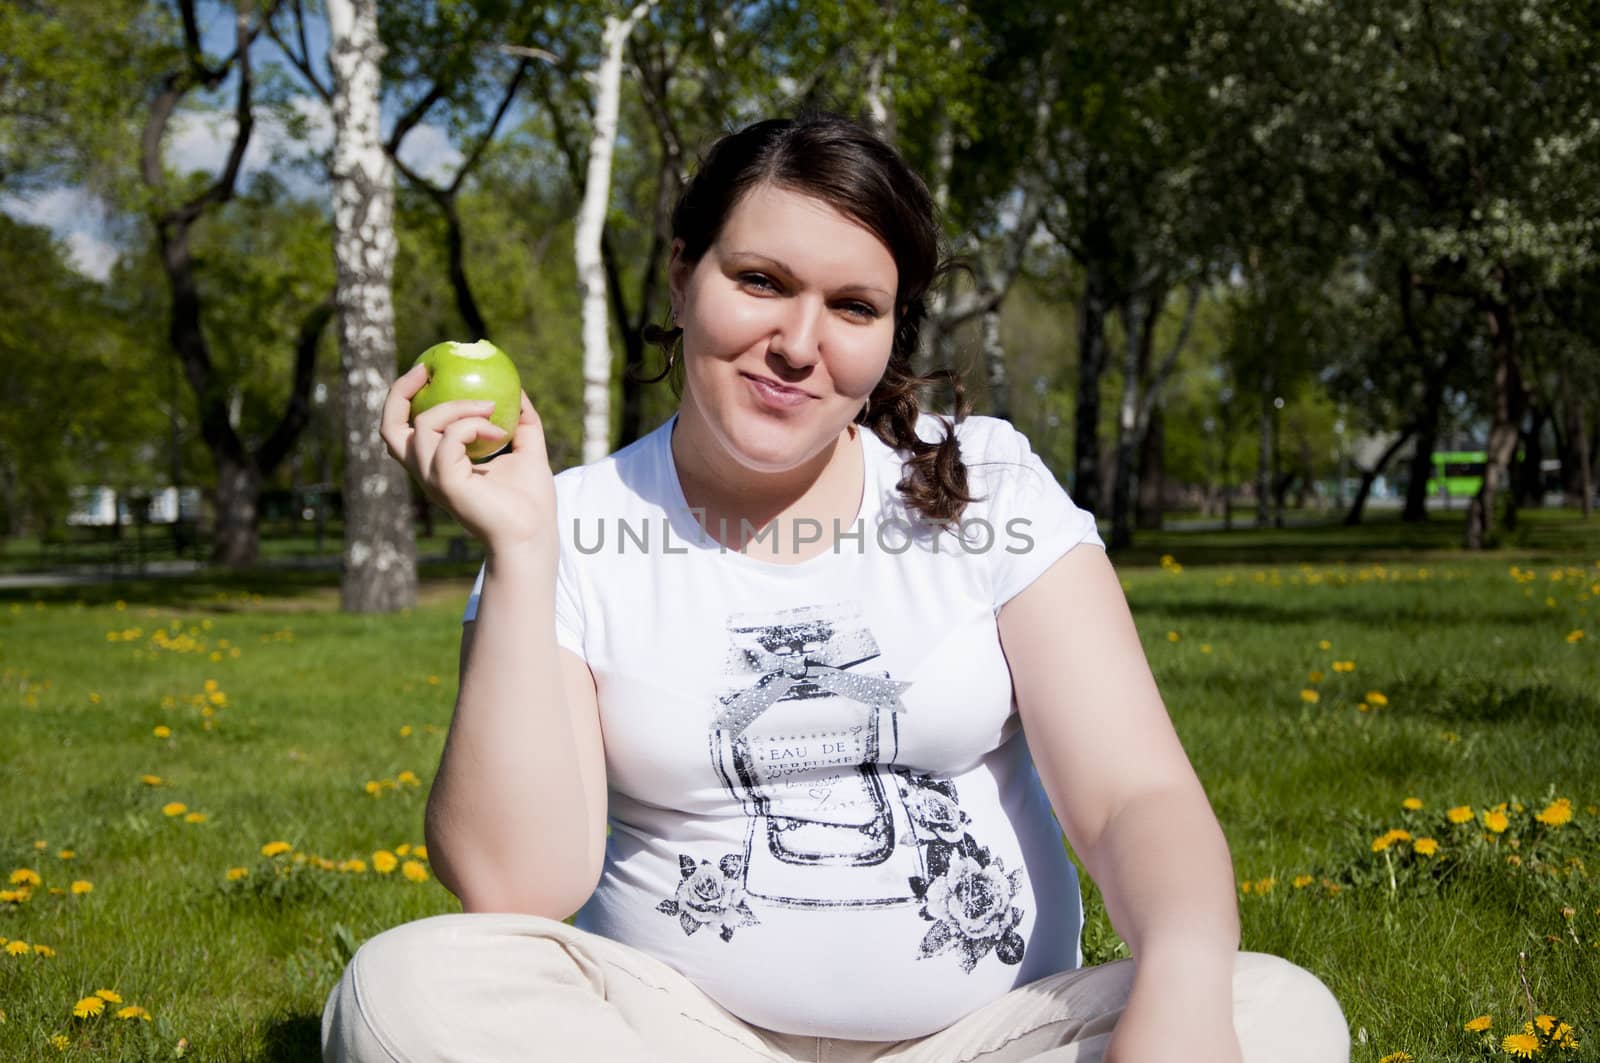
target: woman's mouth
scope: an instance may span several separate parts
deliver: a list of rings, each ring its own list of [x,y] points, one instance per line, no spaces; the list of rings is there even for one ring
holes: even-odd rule
[[[790,409],[809,401],[812,397],[809,393],[793,388],[787,387],[770,380],[745,374],[741,374],[747,382],[753,395],[764,405],[779,409]]]

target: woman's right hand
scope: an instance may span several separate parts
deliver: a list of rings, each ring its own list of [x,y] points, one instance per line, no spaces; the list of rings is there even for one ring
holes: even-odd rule
[[[484,464],[472,464],[465,447],[475,439],[501,440],[506,434],[488,420],[493,403],[461,400],[440,403],[410,420],[411,399],[428,381],[428,369],[419,364],[398,378],[388,391],[379,431],[391,455],[402,464],[430,498],[448,510],[465,530],[481,541],[491,554],[530,548],[558,552],[555,492],[541,420],[524,391],[520,396],[520,414],[510,448]]]

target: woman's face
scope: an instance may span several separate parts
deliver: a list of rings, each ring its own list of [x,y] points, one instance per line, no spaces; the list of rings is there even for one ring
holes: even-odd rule
[[[686,378],[683,415],[696,417],[729,457],[751,470],[776,472],[795,468],[835,441],[859,413],[886,370],[894,334],[898,271],[890,251],[875,235],[822,200],[770,185],[759,185],[736,206],[715,241],[697,263],[685,263],[675,245],[671,272],[674,304],[681,324]]]

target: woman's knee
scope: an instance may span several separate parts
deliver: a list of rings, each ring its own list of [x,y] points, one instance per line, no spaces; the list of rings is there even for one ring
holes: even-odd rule
[[[592,982],[593,972],[561,939],[572,931],[563,924],[531,916],[466,914],[437,916],[396,926],[374,936],[359,947],[327,1001],[323,1016],[324,1057],[329,1061],[395,1061],[431,1058],[427,1046],[475,1005],[513,989],[537,997],[540,983],[567,984]]]
[[[1246,1063],[1263,1063],[1292,1059],[1312,1063],[1345,1063],[1349,1057],[1349,1030],[1341,1008],[1333,994],[1316,975],[1280,957],[1259,953],[1240,953],[1236,967],[1235,986],[1236,1010],[1235,1021]]]

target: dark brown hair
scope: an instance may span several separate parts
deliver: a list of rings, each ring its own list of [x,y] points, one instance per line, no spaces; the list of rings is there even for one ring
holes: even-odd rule
[[[719,139],[708,151],[672,214],[672,238],[684,240],[683,257],[692,264],[704,255],[739,202],[758,185],[769,184],[820,199],[875,234],[889,250],[898,270],[894,334],[888,366],[856,422],[870,428],[887,445],[910,456],[897,490],[921,519],[939,525],[954,523],[973,498],[967,491],[967,470],[961,459],[954,426],[971,412],[959,375],[949,368],[918,376],[913,367],[931,286],[952,268],[942,255],[942,241],[934,201],[924,183],[889,145],[861,125],[833,114],[816,114],[799,118],[760,121]],[[944,417],[945,435],[941,442],[927,442],[916,434],[921,390],[941,382],[948,384],[954,396],[953,420]],[[673,371],[681,328],[647,328],[645,337],[668,348],[667,367],[650,381],[661,380]]]

